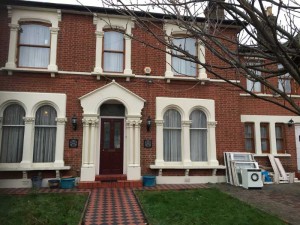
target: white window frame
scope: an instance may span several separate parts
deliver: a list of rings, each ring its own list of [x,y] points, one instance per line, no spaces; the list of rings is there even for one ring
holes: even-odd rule
[[[262,91],[262,84],[260,82],[256,81],[252,81],[251,79],[247,79],[247,90],[255,93],[261,93]],[[256,74],[254,75],[261,76],[261,71],[260,71],[253,69],[249,69],[254,73]],[[251,62],[247,64],[251,66],[259,65],[259,63]]]
[[[12,20],[8,25],[10,28],[10,35],[9,46],[8,59],[4,69],[10,71],[36,71],[49,72],[53,73],[58,71],[57,62],[57,41],[59,28],[58,23],[61,19],[61,11],[52,9],[37,9],[26,7],[8,6],[8,17]],[[47,68],[43,69],[27,68],[17,67],[16,63],[17,59],[18,37],[18,33],[20,28],[19,24],[23,22],[39,22],[43,23],[50,24],[50,40],[51,38],[50,51],[49,64]]]
[[[182,28],[181,28],[176,25],[166,22],[164,25],[165,35],[166,33],[166,38],[181,35],[188,35],[187,31]],[[172,54],[171,56],[172,49],[166,47],[166,66],[165,77],[167,78],[171,78],[175,77],[175,73],[172,70]],[[204,44],[200,40],[196,40],[197,44],[197,48],[196,50],[198,58],[201,63],[205,64],[205,48]],[[195,65],[198,66],[196,76],[192,77],[190,76],[186,76],[188,77],[200,79],[207,79],[207,75],[206,70],[203,66],[199,65]]]
[[[132,37],[132,28],[134,28],[134,24],[130,17],[111,17],[107,18],[107,15],[95,14],[93,22],[96,27],[96,32],[95,30],[96,38],[96,50],[95,65],[94,69],[93,74],[99,75],[103,74],[104,75],[110,75],[119,74],[128,75],[132,75],[131,62],[131,45],[132,41],[130,37]],[[124,64],[124,71],[121,73],[117,72],[109,73],[103,72],[102,60],[103,58],[103,43],[104,33],[106,29],[109,30],[113,30],[115,29],[124,32],[125,46],[124,51],[125,52],[124,57],[125,57]]]
[[[156,100],[156,155],[155,166],[160,167],[176,166],[176,168],[184,168],[188,167],[193,168],[198,168],[212,166],[218,166],[219,164],[216,157],[216,144],[215,129],[216,125],[215,116],[215,104],[214,100],[208,99],[177,98],[157,97]],[[178,162],[165,162],[163,158],[163,119],[164,113],[169,109],[174,109],[178,111],[181,115],[181,126],[182,130],[181,135],[181,143],[182,147],[181,151],[182,155],[182,161]],[[190,130],[191,120],[189,120],[190,113],[197,109],[202,111],[206,114],[207,120],[207,156],[208,160],[199,162],[198,161],[192,162],[190,158]]]
[[[25,112],[25,118],[24,116],[25,125],[23,151],[22,161],[19,163],[0,163],[0,170],[11,169],[23,170],[34,169],[62,169],[66,168],[64,164],[64,147],[66,115],[66,94],[50,93],[40,93],[18,92],[10,92],[0,91],[0,129],[2,126],[2,121],[3,113],[6,107],[11,104],[15,103],[20,105],[24,108]],[[35,114],[38,109],[44,105],[49,105],[53,107],[57,112],[56,125],[57,129],[56,134],[55,157],[54,162],[40,163],[33,163],[34,134],[35,126]]]
[[[292,118],[292,120],[296,123],[300,123],[300,117],[294,116],[280,116],[260,115],[241,115],[241,122],[244,123],[254,123],[254,136],[255,154],[259,156],[263,155],[261,156],[268,155],[263,153],[262,154],[261,145],[261,136],[260,127],[261,123],[265,123],[269,124],[269,137],[270,153],[268,153],[268,154],[279,155],[288,155],[288,153],[278,153],[277,151],[276,138],[275,125],[278,123],[287,125],[289,120]]]
[[[278,77],[278,89],[281,91],[285,92],[287,94],[291,94],[292,92],[291,81],[291,77],[289,73],[286,73],[286,74],[279,76]],[[286,81],[290,82],[289,83],[290,90],[288,91],[286,91]],[[278,64],[278,69],[282,69],[283,68],[282,64]]]

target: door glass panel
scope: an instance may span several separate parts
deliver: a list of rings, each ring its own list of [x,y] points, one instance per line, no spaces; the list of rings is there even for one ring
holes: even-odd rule
[[[121,123],[119,122],[115,122],[114,125],[114,148],[117,149],[115,148],[120,148],[121,139],[120,135]]]
[[[104,139],[103,148],[106,149],[110,148],[110,122],[104,122]]]

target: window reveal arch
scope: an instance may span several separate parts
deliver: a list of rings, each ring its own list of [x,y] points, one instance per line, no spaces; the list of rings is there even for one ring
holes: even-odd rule
[[[24,133],[24,122],[23,117],[25,117],[25,111],[23,107],[17,104],[12,104],[7,107],[4,111],[3,116],[2,135],[1,144],[0,159],[0,163],[17,163],[21,162],[22,158],[23,151]]]

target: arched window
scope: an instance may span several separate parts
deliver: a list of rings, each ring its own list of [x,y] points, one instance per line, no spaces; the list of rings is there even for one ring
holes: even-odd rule
[[[119,32],[113,31],[106,31],[104,34],[103,58],[103,70],[106,72],[123,72],[124,68],[124,34]]]
[[[49,64],[50,50],[50,31],[49,27],[41,24],[23,24],[20,25],[19,48],[19,55],[18,66],[21,67],[47,68]]]
[[[190,119],[192,122],[190,128],[190,151],[191,161],[207,161],[207,119],[205,113],[204,113],[200,110],[194,110],[190,115]]]
[[[181,116],[178,111],[174,110],[175,109],[170,109],[165,112],[164,117],[164,127],[163,131],[164,139],[163,137],[164,143],[164,161],[181,161]]]
[[[56,111],[52,106],[46,105],[39,108],[36,113],[35,122],[34,148],[33,161],[34,162],[54,162],[55,156],[56,134],[56,122],[55,120],[57,116],[57,112]]]
[[[23,107],[17,104],[12,104],[5,109],[3,115],[2,136],[0,158],[0,163],[17,163],[21,162],[22,158],[23,151],[24,129],[24,122],[23,118],[25,114]]]

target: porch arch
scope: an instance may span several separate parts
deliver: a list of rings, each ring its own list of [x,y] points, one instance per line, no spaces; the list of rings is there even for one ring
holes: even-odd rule
[[[124,143],[124,153],[125,161],[124,159],[125,167],[123,173],[127,175],[128,180],[139,180],[141,176],[140,157],[140,134],[141,114],[142,108],[143,110],[145,100],[122,86],[113,80],[112,82],[85,95],[79,98],[83,111],[83,134],[82,155],[81,178],[82,181],[94,181],[96,173],[96,164],[99,162],[96,156],[96,152],[98,148],[100,130],[99,129],[99,109],[102,104],[108,101],[115,100],[119,102],[125,106],[125,119],[126,123]]]

